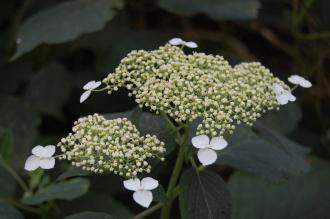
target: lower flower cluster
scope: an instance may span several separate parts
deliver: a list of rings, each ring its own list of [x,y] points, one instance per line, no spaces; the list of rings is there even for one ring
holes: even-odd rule
[[[165,153],[165,144],[156,138],[158,137],[149,135],[141,136],[136,127],[129,121],[125,118],[120,118],[112,120],[108,120],[97,114],[93,114],[79,119],[74,123],[73,132],[68,134],[68,137],[62,138],[58,145],[64,154],[59,158],[70,160],[74,166],[80,167],[84,170],[99,173],[112,172],[121,176],[129,178],[133,178],[140,173],[149,173],[151,170],[150,160],[153,158],[165,159],[161,156]]]

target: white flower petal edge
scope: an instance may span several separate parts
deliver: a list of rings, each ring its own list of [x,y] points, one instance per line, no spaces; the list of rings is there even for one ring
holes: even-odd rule
[[[55,162],[55,158],[51,156],[53,156],[56,150],[54,145],[48,145],[44,147],[40,145],[38,145],[32,149],[32,155],[28,157],[25,163],[24,169],[30,171],[36,170],[36,169],[40,167],[44,169],[50,169],[54,168]]]
[[[153,199],[153,196],[151,191],[144,190],[140,190],[133,193],[133,198],[135,202],[144,207],[147,208],[149,207]]]
[[[146,177],[141,180],[141,184],[142,188],[144,188],[146,190],[152,190],[158,187],[159,183],[158,181],[150,177]]]
[[[83,89],[86,91],[81,95],[80,99],[80,103],[84,102],[91,94],[92,91],[100,86],[102,82],[98,81],[91,81],[87,83],[83,86]]]
[[[213,164],[217,159],[217,154],[213,149],[207,148],[205,149],[199,149],[198,154],[197,152],[197,156],[200,162],[205,166]]]
[[[133,179],[125,180],[123,183],[125,188],[132,191],[138,191],[136,190],[140,189],[141,184],[140,180],[136,178],[137,179]]]
[[[207,148],[210,142],[209,137],[205,135],[198,135],[200,136],[196,136],[191,139],[192,145],[196,148]]]
[[[284,89],[281,85],[277,84],[273,84],[272,89],[275,94],[276,94],[276,98],[278,102],[280,105],[284,105],[288,103],[289,101],[294,102],[296,99],[297,98],[293,95],[292,95],[291,91],[288,91]]]
[[[190,48],[197,48],[198,46],[195,42],[189,41],[190,42],[185,42],[185,46],[189,47]]]
[[[228,143],[226,140],[221,137],[215,137],[211,139],[210,144],[210,148],[214,150],[221,150],[227,147]]]
[[[80,103],[84,102],[90,95],[91,94],[91,90],[89,90],[85,91],[81,96],[80,99]]]
[[[181,38],[173,38],[170,40],[169,41],[170,44],[175,46],[180,45],[184,42]]]
[[[291,75],[288,79],[289,82],[293,84],[298,85],[304,88],[308,88],[312,87],[312,83],[306,79],[298,75]]]

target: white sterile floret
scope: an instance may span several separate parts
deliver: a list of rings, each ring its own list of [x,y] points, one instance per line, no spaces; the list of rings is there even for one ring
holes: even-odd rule
[[[312,83],[304,78],[298,75],[291,75],[288,79],[288,81],[292,83],[293,84],[298,85],[304,88],[308,88],[312,87]]]
[[[215,137],[210,140],[208,136],[204,135],[201,135],[193,137],[191,141],[194,147],[199,149],[197,155],[197,156],[199,160],[204,166],[209,165],[213,163],[217,160],[217,154],[215,150],[221,150],[227,147],[228,144],[226,140],[221,137]]]
[[[51,156],[53,156],[55,152],[55,146],[51,145],[46,146],[44,147],[40,145],[38,145],[32,149],[32,154],[34,155],[29,156],[25,163],[25,167],[23,168],[26,170],[31,171],[35,170],[40,167],[44,169],[50,169],[54,167],[55,163],[55,158]]]
[[[288,103],[289,101],[294,102],[296,99],[297,98],[293,95],[292,95],[291,91],[288,91],[284,89],[281,85],[277,84],[273,84],[272,88],[275,94],[276,94],[276,98],[278,102],[280,105],[284,105]]]
[[[80,99],[80,103],[84,102],[90,95],[93,90],[97,88],[101,85],[101,82],[99,81],[91,81],[87,83],[86,83],[83,88],[86,91],[81,95]]]
[[[153,199],[153,195],[151,191],[150,190],[157,188],[159,184],[158,181],[150,177],[146,177],[141,180],[137,179],[138,178],[126,180],[123,183],[125,188],[129,190],[134,191],[133,196],[134,201],[138,203],[140,205],[146,208],[148,208],[150,205]]]
[[[174,38],[169,41],[170,44],[175,46],[182,45],[186,46],[190,48],[197,48],[198,46],[195,42],[191,41],[185,42],[187,41],[185,41],[180,38]]]

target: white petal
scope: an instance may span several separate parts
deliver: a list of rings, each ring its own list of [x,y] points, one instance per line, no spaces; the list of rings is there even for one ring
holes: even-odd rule
[[[289,99],[288,101],[288,96],[287,95],[283,93],[284,94],[277,95],[276,98],[278,102],[280,105],[284,105],[288,103]]]
[[[46,150],[43,146],[39,145],[35,147],[32,149],[32,154],[33,154],[39,157],[44,157],[45,153],[46,155]]]
[[[299,84],[301,80],[304,80],[304,78],[298,75],[291,75],[288,79],[288,81],[292,83],[293,84]]]
[[[190,48],[197,48],[198,46],[195,42],[189,41],[190,42],[185,42],[185,46],[189,47]]]
[[[192,145],[196,148],[206,148],[208,147],[210,142],[209,141],[209,137],[205,135],[198,135],[200,136],[196,136],[191,139]]]
[[[141,184],[140,180],[136,178],[137,179],[133,179],[125,180],[123,183],[125,188],[132,191],[137,191],[139,188],[140,190]]]
[[[275,94],[281,94],[279,93],[283,92],[283,90],[284,90],[282,86],[278,84],[273,84],[272,86],[272,90],[273,90]]]
[[[93,89],[95,83],[96,83],[93,79],[93,81],[90,81],[83,86],[84,91],[85,90],[89,90]]]
[[[54,155],[56,149],[54,145],[48,145],[44,147],[44,155],[42,157],[48,158]]]
[[[180,38],[174,38],[170,40],[169,39],[169,43],[172,45],[176,45],[174,46],[178,45],[181,45],[184,41]]]
[[[305,79],[303,80],[299,83],[300,86],[304,88],[308,88],[312,87],[312,83],[309,81]]]
[[[40,167],[44,169],[50,169],[54,168],[55,164],[55,158],[51,157],[47,157],[49,158],[41,158],[39,164]]]
[[[102,82],[98,81],[97,81],[92,85],[91,90],[93,90],[97,88],[101,85]]]
[[[211,139],[210,143],[210,147],[214,150],[221,150],[227,147],[228,143],[226,140],[221,137],[215,137]]]
[[[199,149],[198,153],[197,154],[199,160],[204,166],[209,165],[213,163],[217,160],[217,153],[212,149],[207,148],[205,149]]]
[[[91,94],[91,90],[89,90],[85,91],[81,96],[80,99],[80,103],[84,102],[90,95]]]
[[[40,161],[39,157],[35,156],[36,155],[32,155],[28,157],[25,163],[24,169],[30,171],[36,170],[39,166],[39,161]]]
[[[134,192],[133,197],[133,198],[135,201],[136,202],[140,205],[146,208],[148,208],[150,205],[153,199],[153,196],[151,191],[141,190],[139,191]]]
[[[150,177],[146,177],[141,180],[141,185],[144,190],[152,190],[158,187],[159,184],[158,181]]]
[[[288,100],[289,101],[294,102],[296,99],[297,98],[293,95],[292,94],[290,91],[284,91],[282,95],[286,95]]]

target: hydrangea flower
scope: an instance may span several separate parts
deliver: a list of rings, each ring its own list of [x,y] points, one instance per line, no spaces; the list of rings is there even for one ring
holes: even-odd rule
[[[281,85],[277,84],[273,84],[272,88],[275,94],[276,94],[276,98],[279,104],[284,105],[288,103],[289,101],[294,102],[296,99],[297,98],[293,95],[292,95],[291,91],[285,90]]]
[[[25,163],[25,165],[24,169],[30,171],[36,170],[36,169],[40,167],[44,169],[51,169],[54,167],[55,163],[55,158],[51,156],[53,156],[55,152],[55,146],[51,145],[46,146],[44,147],[40,145],[38,145],[32,149],[32,154],[34,155],[29,156]]]
[[[141,180],[137,179],[138,178],[126,180],[123,183],[125,188],[129,190],[134,191],[133,196],[134,201],[140,205],[146,208],[148,208],[150,205],[153,199],[153,195],[151,191],[150,190],[157,188],[159,184],[158,181],[150,177],[146,177]]]
[[[298,85],[304,88],[308,88],[312,87],[312,83],[304,78],[298,75],[291,75],[288,79],[288,81],[292,83],[293,84]]]
[[[175,46],[179,45],[183,45],[190,48],[197,48],[198,46],[195,42],[191,41],[187,41],[189,42],[183,40],[180,38],[174,38],[170,40],[169,41],[170,44]]]
[[[217,160],[217,155],[216,150],[222,150],[227,147],[228,144],[226,140],[221,137],[215,137],[210,140],[208,136],[204,135],[201,135],[193,137],[191,141],[194,147],[199,149],[197,155],[199,160],[204,166],[212,164]]]
[[[80,99],[80,103],[84,102],[90,95],[93,90],[97,88],[101,85],[101,82],[99,81],[93,81],[95,80],[91,81],[85,84],[83,88],[86,91],[81,95]]]

